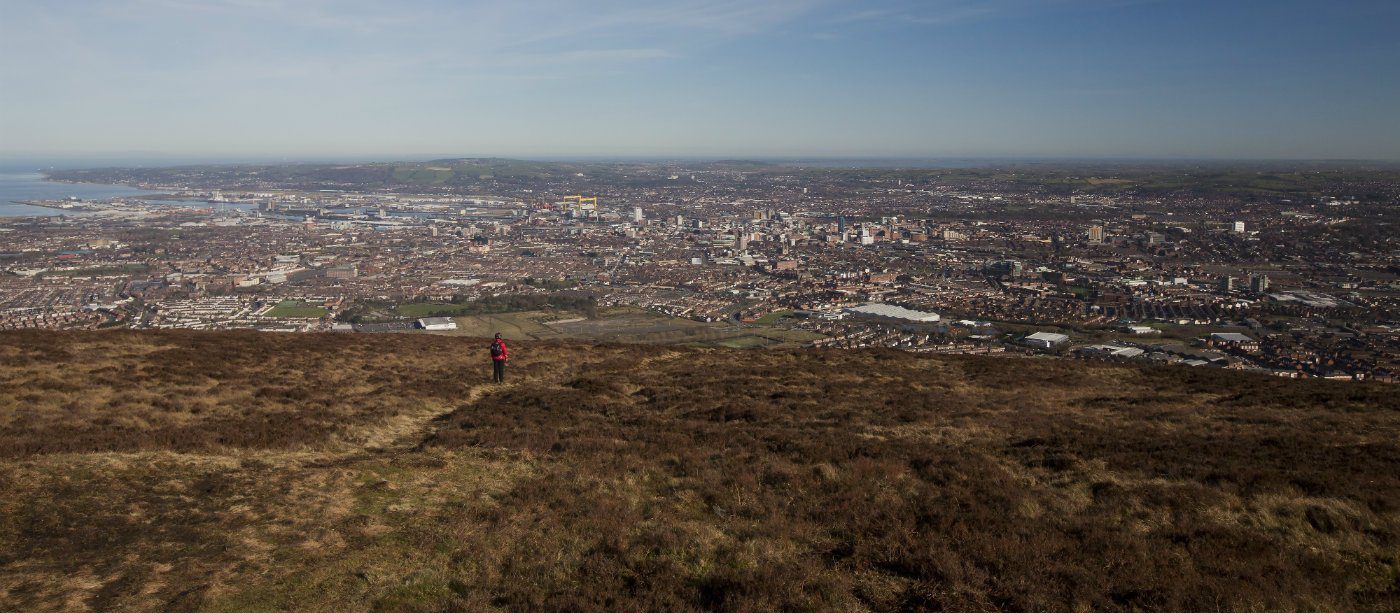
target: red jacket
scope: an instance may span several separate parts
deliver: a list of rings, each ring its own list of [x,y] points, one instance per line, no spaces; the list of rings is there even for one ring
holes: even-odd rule
[[[509,354],[503,339],[492,341],[493,348],[496,343],[500,343],[500,355],[493,355],[492,358],[496,361],[503,361],[509,359]]]

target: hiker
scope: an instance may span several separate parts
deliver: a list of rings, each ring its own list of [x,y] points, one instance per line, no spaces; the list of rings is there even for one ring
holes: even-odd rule
[[[499,333],[497,333],[491,345],[490,350],[491,356],[493,363],[493,381],[497,383],[504,383],[505,364],[509,358],[509,354],[504,341]]]

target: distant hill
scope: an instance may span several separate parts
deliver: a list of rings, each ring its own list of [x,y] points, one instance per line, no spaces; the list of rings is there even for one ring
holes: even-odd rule
[[[484,340],[401,335],[26,331],[0,333],[0,610],[928,610],[1394,610],[1400,596],[1400,409],[1393,386],[1320,381],[1291,381],[1212,369],[1156,368],[1047,359],[921,356],[893,351],[733,350],[554,342],[513,344],[508,386],[491,386]]]
[[[1368,202],[1387,203],[1394,200],[1384,186],[1400,181],[1400,168],[1393,164],[1275,162],[1267,163],[1136,162],[1040,162],[1014,161],[831,159],[770,162],[735,159],[704,161],[554,161],[501,158],[447,158],[428,161],[394,161],[351,163],[291,163],[182,166],[158,168],[110,168],[53,170],[46,173],[54,180],[83,183],[196,186],[202,189],[257,190],[272,189],[461,194],[504,193],[526,189],[533,193],[606,193],[613,189],[671,187],[689,184],[670,179],[671,175],[710,171],[792,179],[851,187],[892,181],[1000,190],[1033,189],[1039,193],[1158,196],[1162,195],[1307,198],[1343,194]]]
[[[708,166],[725,167],[752,168],[766,168],[775,167],[776,164],[761,161],[737,159],[725,159],[723,160],[716,160],[707,164]]]

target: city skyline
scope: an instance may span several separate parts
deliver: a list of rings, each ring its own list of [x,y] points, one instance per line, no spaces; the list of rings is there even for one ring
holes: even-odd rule
[[[220,158],[396,158],[438,155],[756,157],[941,157],[1291,159],[1400,159],[1400,127],[1389,111],[1400,101],[1400,45],[1386,32],[1400,10],[1384,3],[1240,2],[1224,8],[1201,2],[1094,0],[862,3],[803,0],[756,3],[691,0],[655,3],[446,3],[288,2],[277,0],[112,0],[44,5],[0,0],[0,158],[131,155]]]

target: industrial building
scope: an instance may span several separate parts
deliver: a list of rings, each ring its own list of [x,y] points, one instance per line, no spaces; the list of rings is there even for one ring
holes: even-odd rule
[[[438,331],[457,330],[457,323],[450,317],[427,317],[416,320],[415,324],[422,329],[430,331]]]
[[[1066,335],[1057,333],[1045,332],[1037,332],[1026,337],[1022,340],[1025,344],[1030,346],[1045,349],[1051,349],[1067,343],[1070,338]]]
[[[1139,348],[1106,344],[1085,346],[1075,351],[1087,355],[1115,358],[1122,358],[1126,359],[1139,357],[1144,355],[1145,351]]]
[[[1259,345],[1258,341],[1246,335],[1240,333],[1227,332],[1223,333],[1212,333],[1207,340],[1207,344],[1214,347],[1225,347],[1237,349],[1248,352],[1253,352],[1259,350]]]
[[[941,316],[936,313],[914,310],[892,305],[877,303],[868,303],[859,306],[847,308],[847,312],[856,314],[928,323],[940,321]]]

